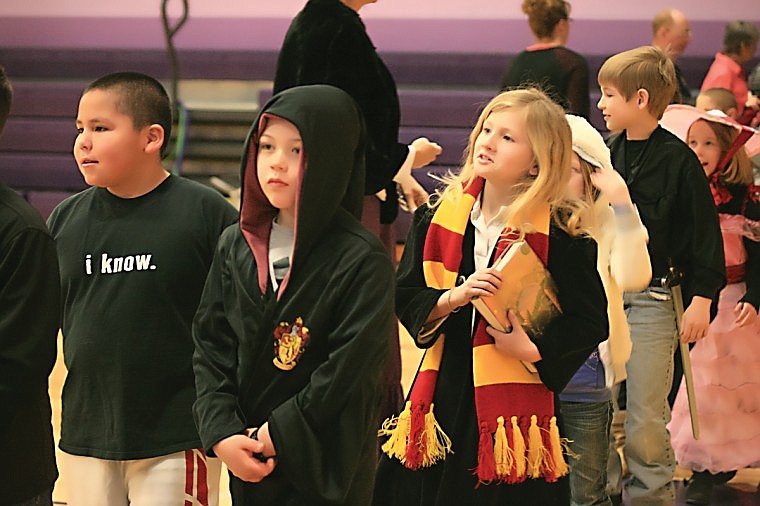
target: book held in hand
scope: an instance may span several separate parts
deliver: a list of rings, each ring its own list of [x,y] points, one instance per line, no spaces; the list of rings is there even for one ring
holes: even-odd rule
[[[557,297],[556,286],[548,271],[528,243],[523,240],[515,242],[494,262],[493,267],[501,272],[502,281],[501,286],[495,295],[480,297],[472,300],[472,303],[490,326],[503,332],[511,332],[511,325],[507,316],[509,310],[513,311],[524,330],[532,339],[539,340],[548,323],[562,312]],[[530,372],[537,372],[533,364],[522,362]]]

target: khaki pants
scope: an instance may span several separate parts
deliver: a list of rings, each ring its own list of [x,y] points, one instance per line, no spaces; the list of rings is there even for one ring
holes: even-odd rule
[[[202,450],[188,450],[154,458],[119,461],[72,455],[64,452],[59,453],[60,457],[61,478],[64,482],[67,493],[66,501],[69,506],[178,506],[218,506],[221,463],[217,458],[207,458]]]

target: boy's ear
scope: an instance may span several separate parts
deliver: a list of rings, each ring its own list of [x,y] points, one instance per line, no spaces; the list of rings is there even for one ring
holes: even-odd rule
[[[162,146],[164,141],[164,130],[162,126],[158,124],[153,124],[146,127],[145,135],[146,143],[144,150],[148,153],[160,152]]]
[[[731,107],[726,111],[726,115],[731,118],[737,120],[739,119],[738,109],[734,107]]]
[[[634,97],[637,102],[637,106],[641,109],[646,109],[648,105],[649,99],[649,94],[647,90],[643,88],[639,88]]]

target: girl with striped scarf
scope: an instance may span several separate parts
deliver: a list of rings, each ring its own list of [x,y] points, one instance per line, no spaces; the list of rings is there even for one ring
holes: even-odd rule
[[[484,108],[472,133],[461,172],[450,180],[435,202],[420,208],[415,215],[398,271],[396,313],[419,347],[427,349],[402,413],[383,424],[380,435],[385,437],[373,502],[377,505],[442,505],[567,504],[566,466],[555,407],[556,396],[598,343],[607,337],[606,297],[596,269],[596,245],[568,224],[579,209],[565,198],[572,151],[570,129],[562,109],[542,93],[533,89],[503,92]],[[511,242],[523,238],[546,266],[556,284],[562,313],[549,323],[540,335],[527,332],[511,314],[512,332],[504,333],[488,327],[470,303],[473,298],[493,294],[501,284],[500,272],[489,267]],[[533,363],[538,373],[531,373],[522,362]]]

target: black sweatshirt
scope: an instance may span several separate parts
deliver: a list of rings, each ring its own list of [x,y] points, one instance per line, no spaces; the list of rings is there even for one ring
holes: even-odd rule
[[[56,358],[56,342],[60,319],[60,286],[55,245],[39,213],[4,183],[0,183],[0,477],[0,496],[4,503],[20,503],[51,489],[57,476],[54,454],[48,379]]]

